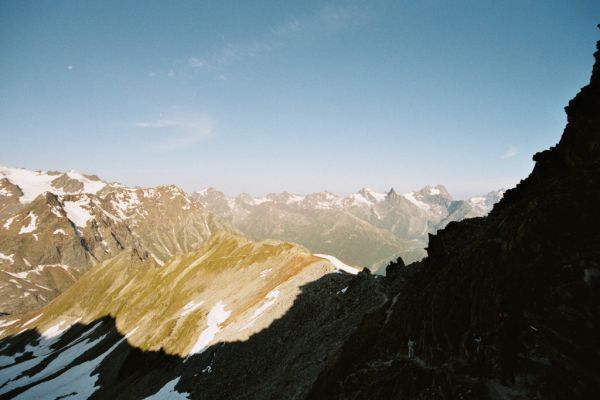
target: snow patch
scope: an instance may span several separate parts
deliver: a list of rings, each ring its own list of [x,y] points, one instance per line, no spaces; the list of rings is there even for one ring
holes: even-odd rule
[[[62,397],[64,398],[73,396],[83,399],[88,398],[99,388],[96,384],[98,378],[98,374],[93,375],[93,373],[105,358],[129,336],[125,336],[106,351],[100,355],[93,359],[71,367],[67,369],[61,374],[50,380],[39,383],[19,395],[14,399],[53,398]],[[63,366],[53,367],[54,370],[64,369],[74,358],[59,357],[63,360]],[[104,339],[105,335],[94,341],[94,344]],[[58,358],[47,366],[45,370],[49,369]],[[82,354],[81,349],[76,355]],[[133,334],[132,330],[128,335]]]
[[[372,204],[369,200],[362,195],[362,194],[357,193],[349,196],[350,199],[352,200],[353,204],[360,205],[371,206]]]
[[[177,377],[166,384],[156,393],[146,398],[146,400],[168,400],[189,399],[189,393],[185,392],[178,392],[175,388],[179,381],[181,377]]]
[[[77,201],[64,201],[64,210],[66,211],[68,219],[74,223],[77,227],[84,228],[86,227],[88,221],[92,219],[93,217],[88,210],[87,210],[82,207],[89,204],[89,199],[81,199]]]
[[[4,229],[9,229],[13,221],[16,217],[17,216],[14,216],[6,220],[6,223],[3,225]]]
[[[22,226],[20,232],[19,230],[19,234],[20,234],[30,233],[36,230],[37,224],[37,218],[36,216],[33,212],[29,212],[28,216],[27,216],[30,220],[30,222],[28,226]]]
[[[60,211],[57,207],[51,207],[51,212],[56,216],[60,218],[64,217],[63,216]]]
[[[221,330],[220,325],[227,320],[231,313],[232,312],[225,309],[225,305],[221,300],[212,307],[212,308],[207,317],[207,323],[208,327],[201,332],[196,342],[188,355],[188,357],[194,354],[200,354],[206,349],[220,330]]]
[[[403,195],[404,199],[405,198],[418,207],[423,210],[428,211],[430,210],[430,205],[427,204],[415,198],[414,193],[415,192],[411,192]]]
[[[15,273],[4,271],[15,277],[22,279],[27,279],[30,273],[41,274],[44,269],[50,267],[56,267],[64,269],[64,270],[70,274],[70,270],[69,272],[70,267],[68,265],[58,264],[52,264],[48,265],[38,265],[36,268],[26,271]],[[50,290],[50,289],[43,287],[43,288]],[[40,285],[36,285],[41,287],[43,286]]]
[[[357,268],[353,267],[350,266],[342,262],[337,258],[333,256],[329,255],[319,254],[313,254],[317,257],[323,258],[326,259],[331,262],[336,269],[337,271],[341,270],[354,275],[358,274],[359,270]]]
[[[112,206],[115,208],[120,218],[124,219],[128,219],[127,213],[138,205],[140,201],[135,191],[131,190],[126,190],[128,191],[118,192],[115,196],[117,201],[111,201]],[[148,194],[154,195],[154,191]]]
[[[11,264],[14,263],[14,254],[8,255],[8,256],[0,252],[0,260],[2,260],[10,262]]]
[[[57,229],[52,233],[55,235],[59,234],[66,235],[67,235],[65,231],[62,229]]]

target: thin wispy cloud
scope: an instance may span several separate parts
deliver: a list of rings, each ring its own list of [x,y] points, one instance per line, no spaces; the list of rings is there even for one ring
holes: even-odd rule
[[[192,68],[201,68],[205,66],[206,64],[207,63],[203,60],[195,57],[189,57],[187,63],[188,66]]]
[[[246,42],[229,44],[221,51],[221,55],[215,60],[219,63],[225,64],[249,57],[255,57],[287,45],[297,38],[304,38],[326,34],[331,34],[363,22],[372,16],[369,12],[357,7],[345,7],[334,5],[327,5],[321,7],[311,14],[303,17],[292,17],[280,24],[269,29],[265,37]]]
[[[183,114],[177,114],[148,121],[140,121],[133,124],[134,127],[149,133],[148,136],[151,148],[160,153],[167,153],[191,147],[213,134],[213,122],[208,116],[194,116]]]
[[[518,154],[518,148],[513,145],[509,145],[505,151],[500,157],[502,159],[508,159],[512,158]]]
[[[185,59],[180,59],[173,62],[173,66],[164,73],[169,77],[177,76],[184,77],[190,77],[203,70],[217,72],[221,67],[233,64],[251,58],[255,58],[291,44],[298,39],[314,39],[327,34],[334,34],[349,27],[363,23],[372,17],[372,13],[362,8],[336,5],[326,5],[316,9],[313,13],[300,17],[291,17],[279,24],[266,29],[264,35],[241,42],[231,42],[202,55],[191,55]],[[222,74],[217,74],[218,79],[223,81],[228,79],[221,79]]]

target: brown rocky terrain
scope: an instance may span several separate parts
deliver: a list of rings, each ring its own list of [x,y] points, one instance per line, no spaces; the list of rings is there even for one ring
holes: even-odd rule
[[[165,186],[152,189],[132,189],[116,185],[103,184],[102,188],[94,192],[82,192],[85,188],[81,181],[69,178],[67,174],[37,173],[54,179],[44,188],[56,192],[44,191],[35,196],[33,189],[27,193],[32,199],[28,202],[20,188],[4,178],[5,196],[0,197],[4,218],[0,220],[0,294],[0,313],[17,314],[33,310],[45,304],[69,286],[91,267],[118,254],[126,248],[132,248],[141,253],[146,253],[161,265],[175,254],[192,251],[205,242],[213,233],[228,229],[203,208],[199,202],[189,197],[180,189],[174,186]]]

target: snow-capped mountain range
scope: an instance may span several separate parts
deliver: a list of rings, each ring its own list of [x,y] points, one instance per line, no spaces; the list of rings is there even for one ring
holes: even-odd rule
[[[408,263],[424,257],[429,234],[446,225],[449,221],[485,215],[502,195],[501,191],[463,201],[454,201],[445,188],[440,185],[401,195],[391,189],[387,194],[365,189],[347,196],[339,196],[329,192],[321,192],[304,195],[273,193],[261,198],[243,194],[231,199],[213,188],[189,194],[172,185],[153,188],[130,188],[79,172],[32,171],[18,168],[0,167],[0,290],[5,294],[0,301],[0,311],[11,313],[28,311],[45,304],[67,288],[92,266],[114,257],[127,248],[133,248],[143,257],[149,258],[158,265],[163,265],[171,258],[179,254],[195,250],[214,234],[221,231],[238,232],[253,240],[272,239],[298,243],[314,253],[332,255],[351,265],[381,271],[388,261],[401,255]]]
[[[245,193],[233,198],[213,188],[204,189],[193,194],[208,210],[222,218],[247,236],[255,240],[272,239],[291,241],[302,244],[314,252],[332,254],[350,264],[369,267],[378,272],[389,260],[402,256],[408,262],[419,260],[424,256],[429,234],[446,226],[449,222],[486,215],[503,195],[503,189],[465,200],[454,200],[443,185],[425,187],[420,190],[398,195],[393,189],[384,193],[365,188],[346,196],[341,196],[325,191],[306,195],[292,194],[286,192],[269,194],[263,197],[254,197]]]

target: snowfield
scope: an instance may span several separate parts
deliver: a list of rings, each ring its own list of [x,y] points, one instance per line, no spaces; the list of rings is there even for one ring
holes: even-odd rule
[[[314,254],[315,256],[326,259],[331,262],[334,267],[339,271],[341,270],[354,275],[358,274],[359,270],[357,268],[349,266],[341,261],[335,257],[330,255],[318,254]]]
[[[188,355],[188,357],[194,354],[201,354],[210,344],[218,332],[221,330],[220,325],[227,320],[231,314],[231,311],[226,311],[224,302],[220,301],[212,307],[212,308],[207,317],[207,321],[208,327],[201,332],[195,344]]]

